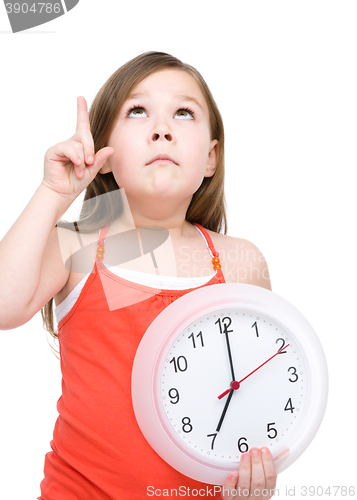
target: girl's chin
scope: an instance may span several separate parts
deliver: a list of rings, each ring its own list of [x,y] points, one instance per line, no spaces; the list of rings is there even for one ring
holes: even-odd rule
[[[150,187],[150,188],[134,191],[136,192],[127,193],[128,198],[133,202],[137,203],[137,202],[146,204],[149,206],[154,204],[163,203],[163,207],[167,206],[171,204],[176,205],[191,199],[193,195],[193,192],[187,190],[183,192],[178,189],[171,185],[159,185],[161,186]]]

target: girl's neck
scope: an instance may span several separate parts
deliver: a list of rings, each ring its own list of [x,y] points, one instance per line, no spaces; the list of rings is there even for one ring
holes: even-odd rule
[[[192,229],[192,225],[186,220],[186,214],[189,204],[184,203],[176,207],[170,206],[167,202],[161,205],[154,201],[150,204],[146,203],[143,208],[140,204],[136,204],[129,200],[128,199],[131,213],[135,226],[156,226],[165,228],[170,232],[170,236],[174,238],[180,238],[188,235]]]

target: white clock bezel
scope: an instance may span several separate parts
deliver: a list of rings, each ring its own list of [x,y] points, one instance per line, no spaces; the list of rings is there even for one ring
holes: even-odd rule
[[[284,299],[271,291],[252,285],[230,283],[213,285],[195,290],[179,298],[159,314],[143,336],[135,357],[132,374],[132,398],[135,415],[139,426],[144,436],[153,449],[168,463],[179,472],[196,480],[210,484],[223,485],[227,479],[227,475],[238,468],[239,461],[214,463],[213,459],[204,457],[187,448],[177,436],[168,422],[162,404],[160,384],[160,375],[167,352],[175,338],[198,317],[211,312],[232,307],[251,309],[255,312],[269,316],[288,330],[299,344],[304,356],[309,373],[310,386],[304,412],[297,427],[285,443],[286,448],[273,455],[277,473],[281,472],[293,463],[306,449],[314,437],[321,423],[326,408],[328,391],[328,378],[327,365],[321,344],[311,325],[297,309]]]

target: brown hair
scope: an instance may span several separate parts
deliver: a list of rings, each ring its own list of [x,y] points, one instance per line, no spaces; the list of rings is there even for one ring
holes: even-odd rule
[[[193,67],[168,54],[160,52],[146,52],[129,61],[112,74],[96,95],[89,113],[90,124],[96,152],[105,147],[119,111],[135,86],[148,76],[163,69],[177,69],[189,73],[198,83],[206,100],[209,110],[211,138],[218,140],[218,159],[215,174],[211,177],[205,177],[199,189],[194,193],[186,214],[186,221],[195,222],[210,230],[226,234],[227,230],[224,190],[224,132],[223,123],[219,110],[207,85],[200,73]],[[122,211],[120,197],[105,197],[100,195],[119,189],[112,172],[97,175],[87,187],[85,193],[84,201],[92,200],[92,203],[83,204],[79,218],[81,231],[88,232],[94,232],[110,224]],[[53,303],[53,297],[41,310],[44,328],[57,340],[58,335],[54,328]],[[59,221],[57,226],[74,230],[74,222]]]

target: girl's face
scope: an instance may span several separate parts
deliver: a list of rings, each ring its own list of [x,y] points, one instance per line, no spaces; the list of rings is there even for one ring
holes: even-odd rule
[[[216,166],[218,141],[210,139],[209,112],[207,104],[199,85],[193,77],[184,71],[167,69],[150,75],[134,88],[121,109],[106,145],[113,147],[115,151],[100,173],[112,172],[120,188],[124,188],[130,204],[148,201],[168,200],[188,205],[193,195],[202,183],[203,178],[213,176]]]

